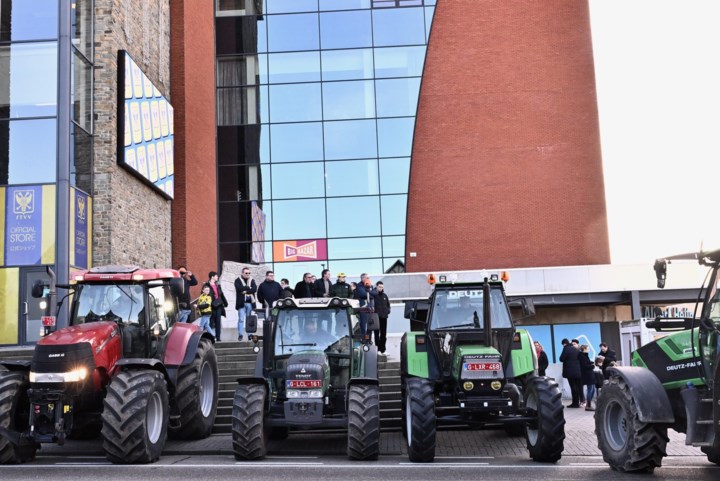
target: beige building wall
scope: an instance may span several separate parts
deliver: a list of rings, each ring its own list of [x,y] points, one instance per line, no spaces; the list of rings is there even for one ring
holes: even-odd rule
[[[144,267],[170,267],[172,255],[171,222],[171,202],[143,183],[139,179],[117,164],[117,80],[118,50],[126,50],[143,71],[170,101],[170,29],[169,0],[95,0],[95,52],[94,95],[95,122],[94,153],[93,265],[122,264],[134,264]]]

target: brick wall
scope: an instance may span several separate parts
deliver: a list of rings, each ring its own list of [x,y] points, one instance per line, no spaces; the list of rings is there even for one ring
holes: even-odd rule
[[[438,2],[431,32],[420,95],[413,148],[408,209],[406,260],[409,272],[446,270],[600,264],[610,262],[591,36],[587,0],[554,0],[546,2],[454,0]]]
[[[170,101],[170,15],[169,0],[95,0],[95,46],[94,103],[95,113],[93,235],[93,265],[118,264],[135,264],[145,267],[166,267],[171,265],[171,203],[117,164],[117,53],[119,49],[127,50],[136,63]]]

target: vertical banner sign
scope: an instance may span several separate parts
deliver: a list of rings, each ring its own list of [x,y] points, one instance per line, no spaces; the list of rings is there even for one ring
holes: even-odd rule
[[[6,188],[5,263],[7,265],[35,265],[41,263],[42,253],[42,209],[43,203],[42,194],[43,190],[42,186],[20,186]]]
[[[71,188],[71,201],[72,205],[71,214],[71,241],[70,262],[71,266],[80,269],[87,269],[89,266],[90,252],[90,238],[91,232],[90,228],[91,202],[92,199],[85,193]]]
[[[260,264],[265,263],[265,237],[266,215],[258,205],[256,201],[251,201],[251,216],[252,248],[252,262]]]

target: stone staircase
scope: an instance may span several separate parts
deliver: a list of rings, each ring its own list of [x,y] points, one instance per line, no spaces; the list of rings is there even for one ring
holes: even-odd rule
[[[218,408],[213,433],[231,433],[231,419],[233,398],[238,376],[252,376],[254,372],[255,362],[257,355],[252,350],[252,345],[247,342],[222,342],[215,345],[218,360],[219,378],[219,391]],[[399,430],[401,423],[400,362],[388,362],[382,355],[378,361],[378,371],[380,386],[381,427],[382,431]]]

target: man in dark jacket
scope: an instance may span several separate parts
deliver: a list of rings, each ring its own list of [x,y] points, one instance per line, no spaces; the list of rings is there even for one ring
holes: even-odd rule
[[[311,298],[314,294],[314,290],[312,280],[312,273],[304,273],[303,280],[297,283],[294,290],[294,298]]]
[[[212,300],[211,304],[212,312],[210,320],[210,325],[215,329],[216,335],[216,341],[221,342],[222,319],[226,314],[225,308],[229,305],[225,297],[219,282],[219,277],[216,271],[210,271],[208,275],[208,284],[211,288],[210,292],[210,296]]]
[[[183,293],[178,298],[179,307],[178,322],[188,322],[191,313],[190,304],[190,287],[198,285],[198,282],[194,275],[184,266],[179,266],[178,271],[183,281],[184,286]]]
[[[562,341],[563,349],[559,359],[563,364],[563,369],[562,373],[563,377],[567,379],[570,387],[572,398],[572,403],[567,407],[572,408],[580,408],[580,400],[582,388],[582,378],[579,357],[579,349],[571,344],[565,337]]]
[[[289,298],[294,296],[294,291],[290,288],[289,284],[289,280],[285,278],[283,278],[280,283],[282,290],[281,298]]]
[[[354,298],[358,300],[361,310],[359,313],[360,331],[364,341],[369,341],[369,337],[366,339],[368,321],[371,313],[375,306],[375,299],[377,295],[377,290],[373,286],[367,273],[362,273],[359,284],[358,282],[354,291]]]
[[[329,269],[323,269],[321,274],[321,278],[315,281],[313,291],[314,297],[325,298],[330,297],[333,284],[330,279],[330,273]]]
[[[265,280],[257,287],[257,296],[258,302],[264,307],[272,307],[275,302],[282,297],[283,290],[282,289],[281,284],[274,280],[274,271],[267,271]]]
[[[386,349],[387,322],[391,309],[389,298],[384,291],[384,286],[381,280],[376,283],[377,295],[375,299],[375,311],[379,318],[380,330],[373,330],[376,345],[380,353],[385,353]]]
[[[338,274],[336,283],[332,286],[331,296],[341,298],[351,299],[353,296],[352,289],[350,284],[346,283],[346,277],[344,273],[340,272]]]
[[[251,314],[254,308],[255,298],[255,294],[257,291],[257,286],[255,282],[251,277],[251,270],[246,267],[241,270],[241,276],[235,279],[234,284],[236,292],[236,302],[235,307],[238,312],[238,322],[237,326],[238,334],[238,341],[243,341],[243,336],[244,324],[247,316]]]
[[[601,370],[605,379],[609,379],[609,375],[605,370],[618,360],[617,359],[615,351],[609,348],[609,346],[604,342],[599,344],[600,352],[598,358],[602,360]]]

